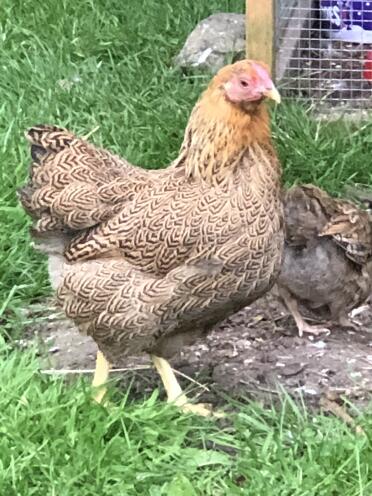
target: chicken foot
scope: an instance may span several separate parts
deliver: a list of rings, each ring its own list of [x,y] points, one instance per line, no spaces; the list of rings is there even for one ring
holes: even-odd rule
[[[207,404],[194,404],[190,403],[186,395],[182,390],[172,369],[168,361],[160,357],[152,356],[153,363],[161,378],[167,393],[167,401],[173,403],[185,413],[192,413],[207,417],[208,416],[221,417],[224,415],[220,412],[214,412],[211,406]],[[96,362],[96,366],[92,386],[97,389],[93,397],[96,402],[100,404],[105,396],[107,389],[106,384],[111,366],[101,351],[97,351]]]
[[[206,417],[211,416],[218,417],[222,417],[225,415],[220,412],[214,412],[210,405],[201,403],[195,404],[190,403],[188,398],[185,393],[183,393],[182,389],[178,382],[176,377],[168,361],[160,357],[153,355],[151,357],[155,367],[161,378],[167,394],[167,401],[174,404],[178,407],[185,413],[192,413]]]
[[[289,311],[292,315],[295,321],[298,331],[300,337],[302,337],[304,333],[309,333],[315,335],[319,335],[324,333],[328,334],[331,332],[330,329],[320,325],[311,325],[306,322],[299,311],[298,304],[296,300],[287,290],[283,288],[279,288],[279,293]]]
[[[361,326],[356,323],[352,322],[350,318],[346,315],[342,313],[333,319],[342,327],[347,329],[351,329],[358,332],[361,328]]]
[[[111,366],[110,364],[102,353],[98,349],[96,357],[96,366],[93,380],[92,385],[96,390],[93,397],[96,402],[100,404],[107,390],[105,384],[106,384]]]
[[[347,412],[344,407],[343,407],[336,402],[325,397],[320,398],[320,404],[323,408],[325,410],[330,412],[337,417],[355,429],[356,434],[361,435],[365,435],[364,431]]]
[[[156,356],[152,356],[153,363],[161,378],[167,393],[167,401],[173,403],[185,413],[192,413],[207,417],[208,416],[221,417],[224,415],[219,412],[214,412],[210,405],[201,403],[195,404],[190,403],[186,395],[182,390],[172,369],[168,361],[162,358]],[[111,366],[101,351],[97,351],[96,362],[96,366],[92,386],[96,389],[93,398],[97,403],[101,404],[107,390],[106,384]]]

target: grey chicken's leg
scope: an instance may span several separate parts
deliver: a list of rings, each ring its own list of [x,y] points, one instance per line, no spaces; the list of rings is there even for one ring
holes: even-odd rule
[[[348,328],[352,329],[356,331],[360,331],[360,325],[357,324],[351,321],[345,309],[345,303],[343,299],[340,303],[338,300],[331,302],[330,307],[332,321],[338,323],[341,327]]]
[[[311,325],[306,322],[303,318],[299,310],[297,301],[287,290],[282,287],[278,287],[280,297],[282,298],[285,304],[292,315],[295,321],[298,331],[300,337],[302,337],[304,333],[310,333],[316,335],[324,333],[330,333],[329,329],[323,326],[319,325]]]

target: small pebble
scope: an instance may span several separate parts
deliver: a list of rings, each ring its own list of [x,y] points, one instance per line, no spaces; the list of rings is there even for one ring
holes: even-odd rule
[[[318,341],[316,342],[315,342],[311,344],[312,346],[317,348],[319,349],[323,349],[328,345],[323,341]]]
[[[60,349],[60,348],[56,346],[52,347],[48,350],[50,354],[51,353],[55,353],[61,350]]]

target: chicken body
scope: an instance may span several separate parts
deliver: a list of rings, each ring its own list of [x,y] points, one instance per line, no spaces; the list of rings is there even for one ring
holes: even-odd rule
[[[20,197],[25,208],[35,219],[33,232],[50,258],[50,270],[58,300],[67,316],[73,319],[81,329],[93,337],[104,356],[111,362],[123,356],[145,352],[168,358],[186,343],[191,343],[217,323],[262,295],[273,285],[280,269],[283,242],[282,211],[280,196],[280,167],[271,143],[267,112],[262,102],[262,95],[256,100],[234,102],[226,97],[225,85],[243,74],[261,77],[259,64],[245,61],[221,69],[192,111],[178,158],[166,170],[152,171],[140,169],[62,129],[44,126],[35,127],[28,132],[33,160],[30,183],[21,191]],[[228,87],[232,99],[238,98],[244,86],[234,90],[234,84]],[[158,359],[157,368],[162,375],[162,366]]]
[[[286,240],[282,267],[278,282],[279,291],[295,319],[300,335],[304,332],[318,333],[328,329],[321,326],[311,326],[305,322],[298,310],[298,301],[312,309],[326,309],[331,320],[342,325],[350,325],[347,316],[351,309],[362,303],[370,294],[372,287],[372,226],[369,214],[348,201],[333,198],[323,191],[312,185],[295,186],[284,194],[284,208],[286,228]]]

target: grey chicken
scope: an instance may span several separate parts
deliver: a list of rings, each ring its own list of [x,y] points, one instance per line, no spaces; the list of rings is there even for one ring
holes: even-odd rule
[[[305,185],[292,187],[284,195],[284,207],[286,230],[286,238],[282,269],[278,281],[279,293],[295,320],[300,336],[305,332],[317,334],[329,330],[323,326],[309,325],[302,317],[298,307],[299,302],[311,309],[325,309],[329,315],[331,322],[344,326],[355,326],[348,320],[348,313],[368,298],[372,287],[372,237],[371,218],[368,212],[359,208],[352,202],[330,197],[327,193],[312,185]]]

